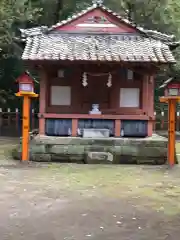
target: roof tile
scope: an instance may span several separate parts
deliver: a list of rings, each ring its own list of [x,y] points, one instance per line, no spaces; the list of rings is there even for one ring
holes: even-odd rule
[[[22,60],[73,60],[110,61],[118,61],[141,62],[158,62],[162,63],[175,62],[175,60],[168,46],[158,40],[151,39],[146,37],[131,35],[127,36],[119,35],[106,35],[72,34],[46,34],[29,37],[27,40],[25,48],[22,56]]]

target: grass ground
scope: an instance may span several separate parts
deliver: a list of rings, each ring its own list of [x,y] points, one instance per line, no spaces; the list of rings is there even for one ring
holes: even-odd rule
[[[0,199],[0,232],[1,240],[19,240],[23,239],[30,240],[54,240],[58,239],[75,240],[93,239],[94,240],[149,240],[153,239],[160,240],[178,240],[180,232],[180,168],[178,164],[174,169],[170,169],[166,166],[156,166],[96,165],[60,164],[39,164],[33,163],[28,166],[24,166],[9,159],[8,153],[13,144],[17,144],[12,140],[8,140],[0,145],[0,156],[1,160],[0,175],[0,186],[1,190]],[[177,142],[177,152],[180,152],[180,144]]]

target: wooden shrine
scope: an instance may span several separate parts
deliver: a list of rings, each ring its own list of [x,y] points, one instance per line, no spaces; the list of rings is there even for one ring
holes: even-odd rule
[[[50,27],[43,26],[29,29],[21,29],[22,37],[24,44],[24,50],[22,57],[23,61],[30,67],[38,69],[40,76],[40,95],[39,128],[40,135],[57,136],[62,137],[66,136],[79,137],[83,137],[83,129],[109,129],[109,137],[143,137],[152,136],[153,131],[154,111],[154,89],[155,77],[160,66],[171,64],[176,62],[171,51],[178,46],[175,42],[173,37],[155,31],[143,29],[128,21],[109,9],[100,2],[96,1],[90,7],[75,15]]]

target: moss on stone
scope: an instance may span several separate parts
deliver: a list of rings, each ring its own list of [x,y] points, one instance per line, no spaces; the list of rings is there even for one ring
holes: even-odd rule
[[[20,160],[21,158],[21,148],[20,150],[18,146],[17,146],[13,149],[12,150],[11,154],[13,159],[16,160]]]
[[[51,162],[52,158],[51,160],[51,154],[44,153],[46,154],[40,153],[31,153],[30,155],[30,159],[31,161],[40,162]]]
[[[137,163],[139,164],[144,163],[161,164],[166,162],[167,156],[167,143],[166,139],[157,137],[152,139],[124,139],[122,138],[118,139],[114,138],[102,139],[95,139],[73,138],[57,138],[44,136],[42,137],[39,136],[31,141],[30,148],[30,159],[33,161],[46,161],[75,162],[91,162],[97,163],[97,162],[118,164],[123,163]],[[113,161],[107,161],[107,159],[94,159],[88,157],[89,152],[109,153],[113,155]],[[21,147],[20,145],[15,149],[13,150],[12,155],[14,159],[21,159]]]
[[[33,154],[46,154],[46,145],[40,144],[31,144],[30,147],[30,152]]]

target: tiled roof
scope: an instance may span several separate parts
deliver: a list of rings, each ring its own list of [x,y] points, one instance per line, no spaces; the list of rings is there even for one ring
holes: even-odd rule
[[[47,26],[37,27],[29,29],[20,29],[22,38],[26,43],[22,59],[27,60],[83,60],[116,61],[149,62],[161,62],[163,63],[176,62],[170,50],[177,47],[180,43],[174,42],[174,36],[172,35],[163,34],[159,32],[138,27],[137,25],[123,18],[103,5],[101,0],[96,0],[92,6],[67,19],[56,24],[49,28]],[[139,32],[139,36],[135,35],[107,35],[79,34],[67,33],[65,34],[60,31],[56,32],[56,28],[68,24],[72,21],[97,8],[99,8],[111,14],[121,21],[130,26],[135,28]]]
[[[158,40],[151,38],[141,36],[133,35],[95,35],[81,34],[64,34],[60,33],[52,34],[42,34],[41,35],[33,36],[27,38],[26,44],[22,58],[24,60],[71,60],[102,61],[110,61],[139,62],[174,63],[175,60],[169,48],[169,46]]]
[[[48,29],[48,27],[46,26],[39,26],[41,27],[36,27],[25,29],[20,29],[21,35],[21,37],[26,39],[27,37],[31,36],[35,36],[43,33],[47,31]]]

